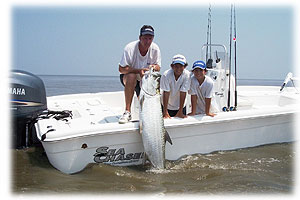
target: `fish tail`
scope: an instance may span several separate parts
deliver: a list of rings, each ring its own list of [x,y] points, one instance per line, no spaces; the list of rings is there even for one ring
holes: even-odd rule
[[[165,143],[167,141],[168,142],[172,145],[173,144],[169,134],[165,129]]]

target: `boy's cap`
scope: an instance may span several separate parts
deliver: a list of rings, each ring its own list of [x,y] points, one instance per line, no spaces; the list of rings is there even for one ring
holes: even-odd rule
[[[206,65],[205,62],[204,62],[200,60],[199,61],[195,61],[192,67],[192,70],[197,69],[195,68],[206,69]]]
[[[182,55],[180,54],[178,54],[174,56],[172,60],[172,64],[174,64],[178,63],[182,65],[186,65],[187,61],[186,63],[186,58]]]

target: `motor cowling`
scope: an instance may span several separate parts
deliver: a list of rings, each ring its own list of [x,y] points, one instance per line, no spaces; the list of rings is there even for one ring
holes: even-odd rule
[[[8,92],[9,92],[10,96],[12,123],[13,139],[12,137],[13,148],[21,148],[30,145],[30,143],[33,143],[34,130],[31,130],[34,128],[33,124],[36,119],[43,111],[47,109],[46,90],[43,81],[37,76],[28,72],[19,70],[12,70],[10,74],[9,80],[10,84]]]

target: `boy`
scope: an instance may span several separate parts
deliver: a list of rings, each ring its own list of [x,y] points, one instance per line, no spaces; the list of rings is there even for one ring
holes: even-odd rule
[[[171,65],[171,69],[165,71],[161,78],[160,86],[163,93],[162,97],[163,101],[163,117],[166,118],[176,117],[185,118],[186,116],[186,111],[185,104],[186,94],[190,87],[190,75],[189,71],[185,69],[187,65],[186,58],[182,55],[178,54],[173,57]]]
[[[213,94],[213,81],[210,77],[206,76],[207,69],[206,68],[206,64],[202,61],[195,61],[192,68],[193,75],[191,78],[191,84],[189,93],[191,94],[191,98],[192,112],[187,115],[192,116],[196,114],[205,114],[209,116],[214,117],[216,114],[210,112],[211,102],[211,101]]]

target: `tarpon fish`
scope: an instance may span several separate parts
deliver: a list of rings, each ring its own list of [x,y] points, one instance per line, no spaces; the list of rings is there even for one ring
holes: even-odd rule
[[[152,68],[146,72],[142,79],[141,91],[139,99],[140,99],[140,109],[139,116],[140,128],[140,132],[142,135],[144,150],[148,159],[155,168],[161,169],[165,168],[165,144],[167,140],[171,144],[173,144],[164,126],[164,122],[162,113],[160,95],[160,83],[159,85],[161,74],[160,76],[159,72],[154,72]]]

